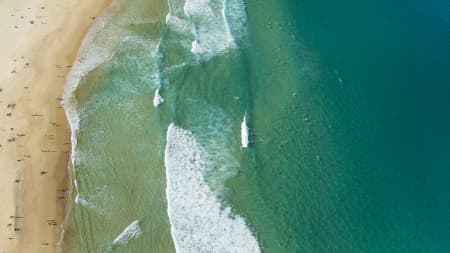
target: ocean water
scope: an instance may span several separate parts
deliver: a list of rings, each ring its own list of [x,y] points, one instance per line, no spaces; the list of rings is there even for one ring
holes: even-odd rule
[[[63,102],[72,128],[72,163],[75,189],[61,246],[63,252],[445,252],[450,251],[450,190],[447,182],[450,177],[450,71],[450,5],[441,0],[394,3],[390,1],[359,1],[266,0],[130,0],[115,2],[96,23],[85,39],[77,61],[69,77]],[[245,115],[249,132],[249,148],[242,148],[241,123]]]

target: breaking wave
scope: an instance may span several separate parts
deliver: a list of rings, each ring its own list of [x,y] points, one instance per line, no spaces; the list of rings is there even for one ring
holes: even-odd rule
[[[132,238],[137,238],[143,233],[141,229],[139,224],[139,220],[135,220],[137,221],[132,222],[121,234],[117,236],[113,242],[113,244],[114,246],[127,244],[129,240],[134,239]]]
[[[213,57],[224,53],[233,48],[237,48],[238,44],[247,33],[246,26],[247,20],[246,16],[245,5],[242,0],[188,0],[184,1],[176,0],[169,0],[169,7],[170,11],[166,17],[166,22],[173,31],[186,35],[183,37],[194,37],[190,44],[190,51],[196,56],[198,60],[207,60]]]
[[[213,165],[206,150],[199,144],[192,132],[170,124],[167,133],[167,141],[165,151],[165,161],[167,181],[166,193],[168,202],[168,213],[171,226],[171,231],[175,246],[177,252],[240,252],[244,253],[261,252],[257,240],[243,218],[233,213],[230,207],[223,206],[216,194],[210,187],[204,176]]]

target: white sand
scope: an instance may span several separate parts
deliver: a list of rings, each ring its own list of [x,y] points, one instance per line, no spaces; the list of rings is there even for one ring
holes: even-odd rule
[[[110,0],[83,1],[69,0],[0,0],[0,44],[2,48],[0,53],[0,198],[2,205],[0,212],[0,252],[55,252],[64,220],[67,193],[61,190],[68,188],[68,173],[67,166],[70,149],[70,133],[63,109],[59,106],[59,98],[62,94],[66,76],[75,58],[79,45],[95,17],[110,4]],[[49,220],[56,220],[56,226],[49,224]]]

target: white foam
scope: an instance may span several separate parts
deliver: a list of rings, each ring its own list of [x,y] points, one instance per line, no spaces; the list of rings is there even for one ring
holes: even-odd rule
[[[215,15],[213,9],[211,8],[212,4],[211,5],[212,0],[186,0],[183,8],[184,12],[185,15],[189,17],[198,16],[203,16],[212,17]]]
[[[61,104],[64,108],[71,130],[71,140],[72,148],[71,155],[73,170],[75,174],[75,161],[77,141],[77,133],[80,120],[77,109],[77,102],[74,94],[81,80],[91,71],[112,57],[112,48],[118,43],[111,37],[109,37],[109,43],[106,43],[106,38],[99,37],[100,31],[103,31],[113,17],[110,11],[118,4],[115,0],[102,15],[96,19],[84,38],[77,54],[77,58],[67,77],[67,81],[64,89],[63,98]],[[75,185],[77,189],[76,182]]]
[[[235,41],[246,42],[242,39],[248,34],[247,27],[247,21],[246,8],[245,4],[243,0],[223,0],[223,7],[222,14],[223,12],[224,21],[226,25],[228,33],[233,37]]]
[[[242,148],[247,148],[249,144],[249,131],[246,119],[246,115],[244,115],[243,120],[241,124],[241,142]]]
[[[237,42],[247,33],[245,5],[242,0],[169,0],[169,12],[166,17],[166,23],[171,30],[184,34],[183,38],[192,38],[187,44],[185,39],[181,39],[177,42],[183,46],[189,48],[191,52],[195,55],[197,60],[208,60],[213,57],[227,52],[229,50],[237,47]]]
[[[211,189],[205,179],[205,172],[211,169],[212,164],[205,149],[198,143],[194,135],[189,131],[170,123],[167,133],[167,141],[165,151],[165,161],[167,181],[166,195],[168,202],[168,213],[171,226],[171,231],[175,246],[177,252],[185,253],[210,252],[240,252],[245,253],[260,252],[258,242],[242,217],[233,214],[230,208],[222,206],[217,196]]]
[[[91,203],[90,203],[85,199],[77,194],[74,201],[75,201],[76,204],[81,205],[87,207],[93,207]]]
[[[202,58],[207,59],[224,52],[228,49],[235,47],[234,39],[229,32],[223,10],[225,6],[217,0],[186,0],[184,8],[185,13],[193,24],[195,39],[192,45],[191,52]]]
[[[176,17],[178,16],[173,15],[169,12],[166,16],[166,24],[170,26],[173,30],[182,33],[187,33],[191,31],[191,25],[188,20],[182,18]]]
[[[61,103],[65,110],[71,130],[71,158],[73,177],[76,179],[77,153],[77,137],[80,121],[78,110],[78,104],[75,96],[75,92],[80,84],[81,80],[93,70],[102,64],[110,60],[114,55],[115,50],[120,43],[127,38],[125,35],[131,32],[125,28],[127,23],[136,21],[129,17],[123,17],[119,20],[117,17],[123,15],[123,12],[118,12],[123,1],[117,0],[113,0],[111,4],[95,21],[88,31],[81,44],[77,54],[77,58],[68,74]],[[75,190],[78,190],[77,182],[74,181]]]
[[[137,220],[133,222],[127,227],[125,229],[121,234],[117,236],[115,240],[113,241],[113,245],[123,245],[128,243],[128,241],[134,238],[138,238],[142,233],[142,231],[139,224],[139,220]]]
[[[237,46],[236,41],[240,39],[246,32],[246,19],[245,6],[242,0],[188,0],[184,1],[176,0],[169,0],[169,13],[166,17],[166,22],[174,31],[184,33],[188,38],[190,34],[193,38],[190,43],[192,53],[200,60],[207,60],[214,56],[224,53]],[[181,44],[184,46],[184,40]]]
[[[154,107],[157,107],[163,103],[164,101],[163,97],[160,94],[160,90],[158,87],[155,92],[154,98],[153,101]]]

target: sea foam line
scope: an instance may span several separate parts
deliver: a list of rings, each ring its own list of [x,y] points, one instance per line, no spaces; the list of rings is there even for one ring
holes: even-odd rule
[[[173,31],[187,35],[184,37],[194,37],[190,44],[190,51],[196,56],[198,60],[207,60],[215,56],[226,52],[230,49],[237,47],[237,42],[247,33],[246,28],[246,18],[245,5],[242,0],[188,0],[184,1],[176,0],[169,0],[169,12],[166,17],[166,23]],[[182,43],[183,47],[185,46],[184,40]]]
[[[133,222],[128,226],[126,227],[122,233],[117,236],[113,242],[113,246],[122,245],[127,244],[129,240],[134,239],[132,238],[137,238],[143,233],[141,229],[139,224],[139,220],[137,220]]]
[[[236,47],[234,39],[228,28],[226,17],[225,18],[226,1],[219,2],[218,0],[186,0],[184,7],[184,12],[189,18],[193,25],[193,32],[195,36],[195,40],[192,43],[191,52],[198,56],[200,56],[207,59],[226,51],[227,49]],[[219,5],[221,9],[216,9]],[[215,8],[212,6],[218,6]]]
[[[72,174],[73,184],[76,190],[78,189],[78,185],[75,179],[75,159],[77,142],[77,138],[76,138],[80,120],[77,109],[77,102],[74,93],[80,82],[84,76],[96,67],[107,60],[108,53],[105,50],[98,46],[90,48],[95,44],[95,35],[104,28],[111,18],[110,11],[118,4],[118,0],[114,0],[93,23],[84,37],[77,54],[76,60],[67,76],[61,103],[64,109],[71,131],[71,158],[69,166],[72,166]],[[61,235],[57,243],[57,251],[62,252],[62,244],[65,234],[65,230],[63,226]],[[70,211],[66,213],[64,225],[70,215]],[[78,195],[75,198],[75,202],[82,201]],[[88,57],[90,61],[86,61]]]
[[[72,164],[73,166],[76,153],[77,139],[76,137],[80,121],[77,108],[77,102],[74,94],[81,80],[91,71],[112,57],[112,52],[114,41],[110,41],[113,43],[107,43],[96,36],[103,31],[112,18],[111,11],[113,9],[118,5],[118,1],[114,1],[103,13],[100,17],[98,17],[88,31],[81,44],[77,54],[76,60],[67,77],[67,81],[65,85],[62,102],[61,103],[65,110],[66,115],[68,119],[71,130],[71,137],[72,149],[71,154]]]
[[[206,151],[197,141],[194,135],[189,131],[170,123],[167,133],[167,141],[165,151],[165,161],[167,181],[166,193],[168,204],[168,213],[171,226],[171,232],[177,253],[212,252],[240,252],[244,253],[261,252],[257,240],[243,218],[232,213],[231,208],[223,207],[217,196],[210,188],[204,177],[204,173],[209,170],[212,164]]]

